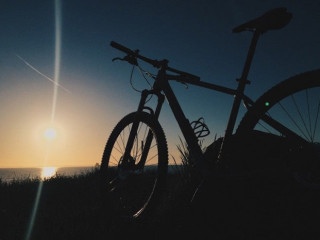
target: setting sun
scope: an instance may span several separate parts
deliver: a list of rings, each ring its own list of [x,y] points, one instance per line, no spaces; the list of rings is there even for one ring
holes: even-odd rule
[[[48,140],[52,140],[56,138],[56,130],[52,128],[47,128],[44,133],[45,138]]]

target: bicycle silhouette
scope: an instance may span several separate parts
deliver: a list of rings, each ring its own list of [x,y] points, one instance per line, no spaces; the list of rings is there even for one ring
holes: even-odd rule
[[[300,182],[312,187],[319,187],[320,137],[318,124],[320,120],[320,69],[305,72],[287,79],[274,86],[255,101],[244,94],[245,87],[249,82],[247,78],[258,40],[261,35],[270,30],[283,28],[290,22],[292,15],[284,8],[276,8],[251,21],[245,23],[233,29],[235,33],[250,31],[253,35],[241,77],[238,80],[237,88],[233,89],[203,81],[198,77],[189,73],[177,70],[168,66],[168,60],[154,60],[141,55],[138,50],[132,50],[124,46],[112,41],[111,46],[125,53],[125,58],[117,58],[113,60],[123,60],[140,69],[146,77],[153,78],[154,82],[150,89],[143,89],[137,111],[129,114],[119,121],[111,133],[105,147],[100,169],[101,175],[101,185],[109,205],[117,214],[131,218],[137,218],[157,205],[157,201],[165,188],[168,165],[168,148],[165,134],[158,120],[164,100],[167,100],[187,144],[190,156],[195,162],[195,167],[201,174],[202,178],[206,179],[213,174],[218,174],[231,167],[230,160],[237,154],[250,155],[250,144],[257,141],[263,146],[270,144],[278,146],[275,154],[281,166],[284,161],[286,169],[291,171]],[[216,145],[216,150],[209,162],[199,144],[199,138],[208,135],[208,129],[202,119],[190,123],[186,117],[168,81],[175,81],[185,84],[190,84],[231,95],[234,99],[226,129],[225,134]],[[156,75],[143,71],[139,64],[138,59],[159,69]],[[247,110],[234,132],[241,101]],[[151,96],[157,96],[157,105],[152,108],[147,104]]]

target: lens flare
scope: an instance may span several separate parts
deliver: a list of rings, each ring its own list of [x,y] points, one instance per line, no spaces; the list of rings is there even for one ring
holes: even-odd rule
[[[59,82],[60,68],[60,64],[61,42],[61,1],[59,0],[55,0],[55,63],[54,80],[55,84],[54,85],[54,90],[52,106],[51,119],[51,123],[53,123],[55,118],[56,105],[57,99]],[[40,181],[35,199],[34,205],[32,211],[30,218],[29,224],[27,230],[25,239],[27,240],[31,239],[32,235],[33,228],[35,221],[38,208],[41,196],[43,185],[43,181]],[[49,143],[50,143],[48,140],[47,148],[47,152],[44,160],[46,163],[48,159]],[[54,135],[52,130],[49,131],[49,136],[50,136]],[[52,170],[49,171],[52,172]]]
[[[60,68],[61,47],[61,4],[59,0],[56,0],[55,3],[55,61],[54,80],[55,83],[54,88],[54,92],[53,96],[52,109],[51,120],[53,123],[55,116],[56,105],[57,99],[59,82]]]

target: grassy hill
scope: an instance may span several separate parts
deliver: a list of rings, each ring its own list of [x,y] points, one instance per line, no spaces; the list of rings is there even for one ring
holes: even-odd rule
[[[78,176],[70,177],[59,176],[43,181],[29,179],[10,183],[0,182],[0,240],[26,239],[37,195],[39,199],[30,239],[121,239],[129,236],[152,239],[164,239],[175,236],[180,238],[193,237],[202,239],[208,233],[211,239],[319,239],[320,235],[319,219],[320,215],[320,190],[305,189],[300,186],[288,175],[259,175],[247,177],[241,177],[215,178],[204,185],[197,197],[193,206],[189,204],[194,190],[190,184],[182,180],[179,174],[170,174],[168,194],[164,198],[155,215],[148,217],[137,222],[127,222],[119,221],[104,210],[99,193],[97,171],[91,171]]]

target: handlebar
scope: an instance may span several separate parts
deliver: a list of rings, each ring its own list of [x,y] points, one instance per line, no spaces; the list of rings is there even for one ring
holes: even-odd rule
[[[139,50],[136,50],[134,51],[116,42],[112,41],[111,41],[110,45],[114,48],[115,48],[125,53],[130,57],[141,59],[141,60],[150,64],[154,67],[156,68],[160,68],[165,65],[167,65],[168,61],[166,60],[158,61],[160,60],[154,60],[146,57],[139,54]],[[181,77],[187,78],[188,81],[200,81],[200,77],[194,75],[189,73],[185,72],[166,66],[166,70],[170,71],[171,72],[176,73],[181,75]],[[180,79],[178,80],[182,81],[184,80]],[[131,62],[130,62],[131,64],[133,63]]]
[[[130,55],[135,54],[132,50],[120,44],[113,41],[111,41],[110,45],[115,48],[126,53]]]

